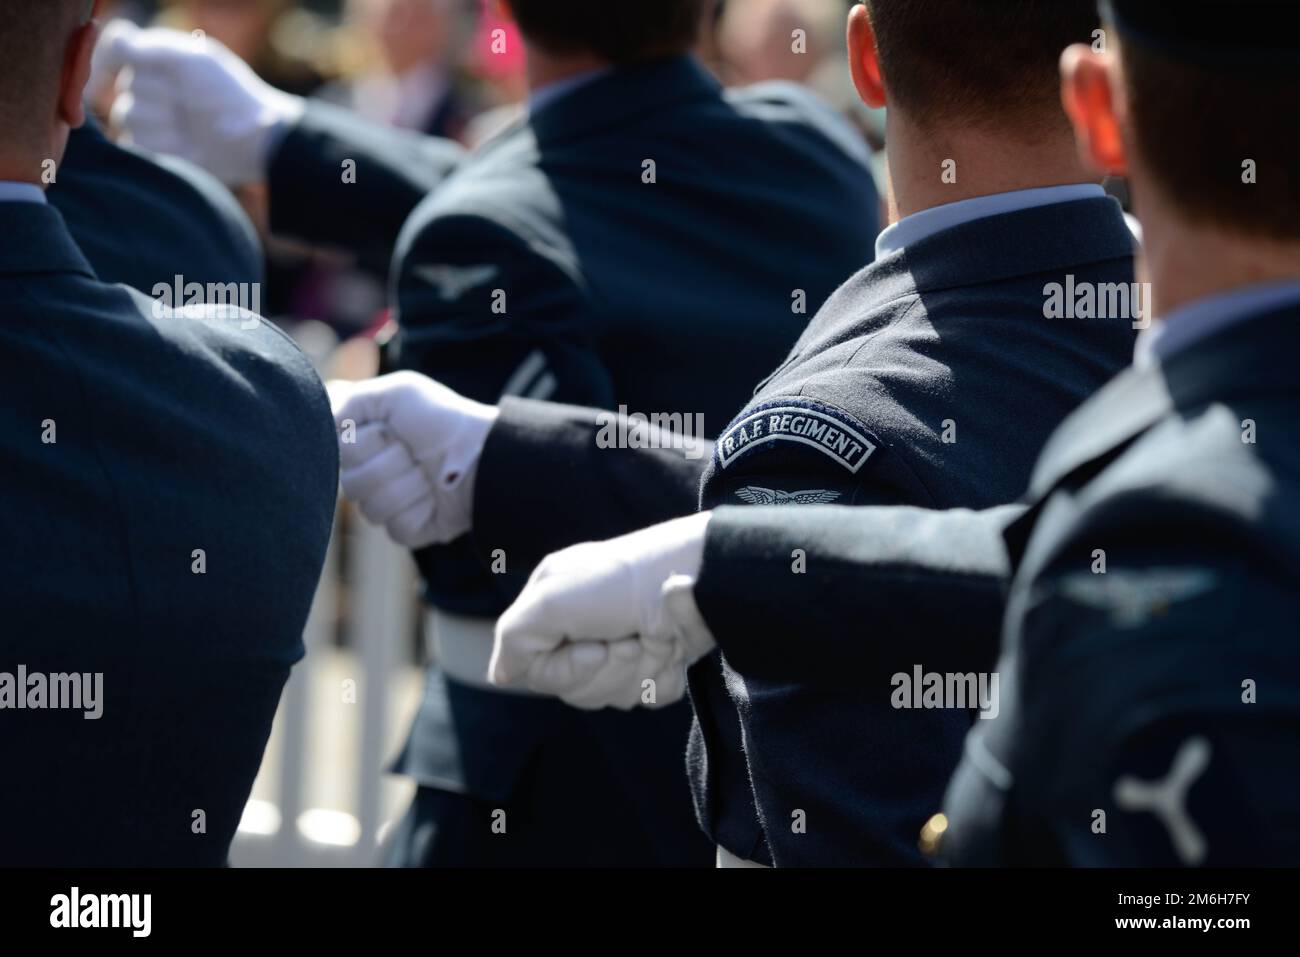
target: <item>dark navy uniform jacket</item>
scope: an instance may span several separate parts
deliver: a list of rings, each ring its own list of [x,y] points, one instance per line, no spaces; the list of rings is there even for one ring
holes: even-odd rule
[[[1066,421],[1035,467],[1027,511],[1005,533],[1006,561],[1014,576],[1004,622],[1001,713],[996,720],[978,722],[945,803],[950,823],[943,856],[959,865],[1048,864],[1123,866],[1295,865],[1300,859],[1295,779],[1300,751],[1300,688],[1294,632],[1300,611],[1300,450],[1295,431],[1300,398],[1293,360],[1300,345],[1300,305],[1291,304],[1228,326],[1152,365],[1127,371]]]
[[[678,57],[606,73],[546,105],[469,154],[431,139],[381,133],[339,111],[315,105],[281,144],[271,167],[272,224],[275,230],[340,243],[373,258],[383,253],[406,203],[429,192],[403,227],[394,252],[392,281],[400,328],[392,358],[485,402],[516,394],[643,413],[680,413],[716,432],[787,351],[819,304],[872,254],[879,213],[864,146],[843,120],[807,92],[783,83],[726,92],[690,58]],[[480,691],[434,675],[399,769],[432,788],[514,810],[527,806],[563,838],[536,853],[538,862],[709,863],[711,851],[697,833],[679,767],[690,718],[686,706],[626,715],[582,713],[554,701]],[[509,574],[494,577],[466,541],[417,554],[431,601],[446,611],[490,618],[506,606],[528,575],[531,548],[503,540]],[[601,498],[601,538],[627,530],[639,506]],[[568,499],[568,489],[534,487],[525,468],[510,467],[507,485],[529,500]],[[497,843],[428,857],[433,864],[497,860]],[[593,817],[592,806],[614,808],[621,822],[605,826]],[[465,826],[493,841],[485,811]],[[341,183],[340,166],[356,162],[355,183]],[[694,509],[694,478],[678,512]],[[437,829],[444,846],[452,828],[445,822]]]
[[[485,144],[414,212],[399,240],[394,272],[400,331],[395,359],[482,401],[513,394],[633,412],[680,414],[707,435],[718,429],[790,347],[811,314],[844,278],[869,259],[878,227],[877,200],[861,143],[832,111],[798,88],[779,84],[726,93],[693,60],[683,57],[610,72],[536,110],[532,116]],[[631,810],[617,834],[638,834],[635,844],[594,825],[583,842],[626,862],[709,862],[708,851],[695,830],[679,769],[688,721],[686,706],[630,715],[580,713],[561,705],[454,686],[443,695],[435,678],[401,766],[431,785],[495,800],[515,792],[529,765],[559,748],[579,749],[586,767],[569,784],[594,798],[613,781]],[[434,604],[451,612],[492,617],[507,605],[527,565],[504,546],[511,577],[491,576],[466,542],[418,555]],[[524,469],[513,474],[515,484],[530,484]],[[504,729],[470,733],[480,722]]]
[[[188,283],[261,283],[263,276],[263,256],[255,228],[231,193],[208,173],[185,161],[111,143],[90,120],[72,133],[55,183],[46,191],[50,203],[61,212],[70,232],[102,281],[127,284],[150,295],[158,282],[172,286],[178,274]]]
[[[271,233],[353,253],[360,265],[387,277],[398,233],[414,208],[463,161],[466,151],[455,142],[369,122],[346,109],[309,99],[303,116],[285,134],[273,152],[267,173]]]
[[[873,637],[912,634],[906,613],[894,617],[890,596],[862,608],[855,580],[865,564],[939,622],[927,642],[937,647],[935,665],[991,661],[992,639],[968,654],[962,612],[945,618],[947,588],[965,589],[964,573],[945,576],[943,563],[998,535],[978,512],[945,513],[932,510],[960,502],[976,507],[1017,498],[1043,442],[1057,423],[1130,358],[1134,336],[1130,317],[1045,319],[1046,287],[1072,274],[1076,283],[1129,283],[1132,279],[1131,238],[1114,201],[1098,198],[989,217],[936,234],[870,266],[839,290],[816,317],[784,363],[722,435],[704,483],[702,505],[718,506],[696,596],[726,656],[698,664],[691,677],[701,725],[691,757],[701,822],[733,854],[779,862],[916,862],[919,825],[936,809],[970,719],[966,713],[898,718],[887,709],[890,677],[919,661],[907,642]],[[484,449],[475,486],[475,544],[484,554],[497,545],[531,563],[557,547],[677,516],[695,496],[702,466],[671,450],[612,450],[598,447],[593,411],[514,400],[505,402]],[[888,503],[892,508],[800,508],[810,520],[808,533],[780,537],[752,520],[773,514],[772,508],[726,508],[725,504]],[[898,553],[927,555],[936,570],[925,580],[890,577]],[[755,788],[775,835],[770,851],[746,783],[757,772]],[[854,532],[850,523],[875,512],[890,517],[871,539]],[[879,676],[886,708],[872,707],[863,691],[869,669]],[[583,507],[546,511],[545,504],[557,487]],[[996,615],[1001,596],[979,577],[978,599]],[[806,834],[790,830],[795,810],[806,812]],[[938,516],[948,519],[940,536],[929,531]],[[893,770],[886,778],[870,776],[871,766]],[[794,574],[799,550],[808,573]],[[1005,522],[1010,506],[988,514]],[[526,465],[529,482],[514,479]]]
[[[705,434],[714,434],[787,351],[812,314],[841,281],[869,259],[878,228],[876,195],[865,169],[866,151],[847,124],[807,92],[784,83],[726,92],[689,57],[609,72],[553,101],[485,144],[415,211],[398,241],[395,276],[400,336],[396,360],[483,401],[514,394],[631,412],[702,416]],[[469,548],[430,549],[419,556],[435,604],[453,612],[489,615],[502,611],[514,593],[475,566]]]
[[[1045,317],[1049,284],[1131,284],[1132,238],[1115,201],[1100,196],[981,218],[936,233],[884,257],[844,284],[810,324],[785,364],[759,388],[749,406],[721,433],[702,484],[701,505],[762,504],[912,505],[926,508],[985,507],[1016,499],[1043,444],[1059,422],[1131,358],[1134,336],[1132,315]],[[779,672],[751,674],[729,665],[727,645],[691,668],[690,689],[697,716],[689,761],[701,821],[722,846],[744,858],[783,864],[898,864],[918,861],[915,836],[939,800],[970,722],[966,710],[901,711],[851,670],[823,682],[802,684]],[[837,631],[866,640],[876,632],[868,610],[837,623]],[[760,640],[781,642],[790,656],[799,655],[802,630],[774,633],[768,627]],[[790,576],[807,575],[793,552],[785,560]]]
[[[0,865],[222,865],[250,791],[289,667],[303,652],[301,635],[329,539],[337,485],[337,445],[326,395],[310,363],[280,331],[245,314],[210,321],[154,311],[154,301],[134,290],[99,281],[54,208],[33,203],[0,202],[0,389],[0,459],[3,630],[0,634],[0,674],[102,674],[102,717],[86,721],[81,710],[0,709],[0,754],[21,773],[0,791]]]
[[[878,685],[916,660],[935,672],[997,672],[1001,678],[998,717],[976,721],[943,804],[950,822],[941,842],[942,858],[960,865],[1140,865],[1296,863],[1293,773],[1299,724],[1293,643],[1300,530],[1293,510],[1300,464],[1293,435],[1298,393],[1292,365],[1300,313],[1294,306],[1265,313],[1206,338],[1155,367],[1127,370],[1062,423],[1039,459],[1025,503],[984,510],[720,508],[711,520],[696,600],[732,666],[744,673],[813,683],[848,671]],[[789,552],[806,547],[809,575],[790,577]],[[872,628],[860,634],[846,631],[843,622],[870,618]],[[791,656],[783,637],[797,633],[801,654]],[[1155,812],[1158,799],[1184,815]]]

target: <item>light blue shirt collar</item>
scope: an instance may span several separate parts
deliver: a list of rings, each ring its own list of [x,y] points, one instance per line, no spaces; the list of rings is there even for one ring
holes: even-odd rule
[[[24,182],[0,181],[0,202],[32,202],[44,205],[47,201],[45,193],[40,187],[33,184]]]
[[[1244,286],[1201,298],[1175,310],[1159,321],[1142,330],[1137,339],[1134,363],[1138,368],[1146,368],[1166,360],[1198,342],[1249,319],[1292,303],[1300,305],[1300,280],[1285,280]]]
[[[605,67],[573,75],[545,85],[533,91],[528,98],[528,109],[531,115],[609,72],[611,68]]]
[[[929,208],[907,216],[884,229],[878,236],[876,242],[876,258],[881,258],[944,230],[978,219],[1056,203],[1104,197],[1106,193],[1099,184],[1084,183],[1019,190],[981,196]]]

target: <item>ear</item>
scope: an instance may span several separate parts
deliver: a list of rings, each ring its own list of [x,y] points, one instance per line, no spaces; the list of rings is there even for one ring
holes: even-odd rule
[[[84,96],[85,88],[90,76],[92,57],[99,34],[98,21],[90,20],[78,27],[70,36],[66,47],[57,104],[58,117],[70,128],[79,128],[85,122]]]
[[[1076,44],[1067,48],[1061,56],[1062,94],[1063,106],[1073,125],[1081,159],[1085,165],[1103,174],[1122,176],[1127,174],[1127,158],[1124,150],[1121,119],[1117,104],[1118,75],[1117,64],[1111,53],[1096,51],[1086,44]]]
[[[866,4],[858,4],[851,9],[848,20],[847,35],[850,70],[854,85],[861,99],[867,106],[877,109],[886,106],[886,93],[879,65],[874,31]]]

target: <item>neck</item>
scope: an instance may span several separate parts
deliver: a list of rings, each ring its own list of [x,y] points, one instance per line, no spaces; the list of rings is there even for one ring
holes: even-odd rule
[[[1139,198],[1136,211],[1143,225],[1143,247],[1138,257],[1139,277],[1150,283],[1152,312],[1157,317],[1164,316],[1191,302],[1238,287],[1276,281],[1300,281],[1300,240],[1280,240],[1250,236],[1228,231],[1219,226],[1190,222],[1179,216],[1176,206],[1149,197],[1149,192],[1135,187],[1134,192]]]
[[[1001,192],[1098,181],[1081,164],[1069,128],[1018,138],[1005,133],[964,129],[921,130],[896,109],[888,115],[886,134],[891,185],[890,221],[943,204]]]
[[[535,92],[547,86],[578,75],[609,66],[609,62],[593,55],[583,54],[556,56],[529,45],[527,49],[527,81],[530,92]]]
[[[43,175],[45,171],[41,160],[24,159],[0,156],[0,181],[28,183],[44,189],[46,185]]]

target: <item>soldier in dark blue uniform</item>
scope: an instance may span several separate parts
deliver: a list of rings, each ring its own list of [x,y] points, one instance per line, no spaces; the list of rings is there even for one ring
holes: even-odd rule
[[[998,720],[979,723],[947,799],[946,857],[959,864],[1200,865],[1300,863],[1299,806],[1292,780],[1300,753],[1300,692],[1292,632],[1300,613],[1300,447],[1295,426],[1300,400],[1293,351],[1300,343],[1300,132],[1280,118],[1300,113],[1300,48],[1285,9],[1273,4],[1185,5],[1176,11],[1127,0],[1116,0],[1106,12],[1114,61],[1082,48],[1071,51],[1064,72],[1081,132],[1123,124],[1128,155],[1091,141],[1095,162],[1128,168],[1150,253],[1150,276],[1162,320],[1142,335],[1134,368],[1107,387],[1059,430],[1036,467],[1029,512],[1010,528],[1005,541],[1015,570],[1005,622],[1003,702]],[[1206,113],[1222,117],[1223,129],[1210,129],[1197,120]],[[1123,99],[1112,107],[1107,85]]]
[[[1056,314],[1049,307],[1052,284],[1132,289],[1132,240],[1119,207],[1085,179],[1058,96],[1058,52],[1074,39],[1089,39],[1098,22],[1091,3],[1023,5],[1002,14],[957,3],[923,15],[903,4],[858,9],[850,23],[855,79],[868,103],[891,96],[891,165],[903,218],[879,237],[876,262],[843,285],[809,325],[782,367],[759,386],[752,400],[719,436],[702,484],[701,505],[907,504],[928,508],[985,507],[1016,499],[1037,454],[1055,425],[1126,363],[1132,351],[1134,314],[1127,310]],[[971,720],[965,710],[902,714],[862,693],[853,672],[809,686],[738,671],[720,654],[695,664],[689,679],[696,719],[689,760],[699,819],[728,859],[764,863],[920,863],[915,836],[939,800]],[[1011,74],[984,69],[988,42],[1016,36]],[[530,536],[522,517],[509,508],[510,519],[488,518],[493,543]],[[476,512],[488,516],[501,504],[485,469],[478,476]],[[945,203],[944,161],[953,152],[964,199]],[[945,52],[949,81],[925,80],[936,45]],[[845,723],[863,730],[851,740],[835,733]],[[915,168],[934,169],[930,183],[916,182]],[[791,830],[791,816],[807,818],[807,827]],[[491,435],[483,462],[496,462]],[[870,617],[841,627],[871,628]],[[1005,169],[1014,152],[1019,176]],[[511,537],[505,523],[524,525]]]
[[[422,199],[398,236],[391,275],[400,330],[392,355],[398,366],[432,375],[484,403],[512,394],[688,417],[699,440],[722,427],[759,379],[780,361],[815,309],[872,254],[879,207],[863,144],[848,124],[805,90],[783,83],[726,92],[688,55],[704,12],[701,0],[606,3],[601,0],[520,0],[510,5],[528,42],[535,90],[528,116],[463,159],[417,138],[380,135],[339,111],[272,98],[233,66],[188,99],[174,80],[157,94],[177,96],[176,109],[202,110],[214,102],[260,103],[256,116],[281,115],[277,130],[263,130],[251,161],[233,162],[241,144],[221,144],[199,159],[226,164],[230,178],[269,171],[272,230],[346,245],[373,261],[393,243],[394,224]],[[507,605],[527,567],[507,547],[500,576],[464,542],[404,535],[382,509],[368,511],[407,545],[443,544],[416,552],[434,606],[438,662],[399,768],[422,784],[411,814],[393,836],[394,864],[707,864],[713,851],[698,833],[680,766],[690,711],[684,705],[659,713],[585,715],[554,700],[491,689],[485,679],[493,616]],[[132,39],[138,88],[153,58],[174,57],[168,78],[210,66],[186,43],[173,50],[151,36]],[[127,110],[124,120],[138,140],[150,142]],[[507,811],[505,836],[493,829],[497,809]],[[230,125],[197,119],[199,130]],[[420,184],[413,169],[439,182]]]
[[[48,0],[37,13],[22,0],[0,0],[0,297],[6,316],[0,327],[0,499],[0,605],[0,751],[24,779],[0,789],[0,866],[222,866],[253,784],[289,668],[303,654],[302,634],[329,540],[336,498],[337,450],[325,392],[310,363],[284,334],[247,311],[175,313],[134,289],[101,281],[42,188],[46,161],[60,159],[69,129],[83,120],[82,92],[95,37],[87,0]],[[125,245],[139,230],[175,230],[174,219],[112,224]],[[196,248],[181,239],[173,259],[148,246],[155,265],[170,269]],[[96,167],[112,183],[111,167]]]
[[[1275,6],[1254,3],[1228,24],[1208,6],[1169,12],[1138,2],[1117,2],[1106,13],[1113,61],[1080,45],[1065,56],[1066,103],[1085,151],[1098,169],[1131,176],[1145,233],[1158,323],[1139,340],[1136,362],[1065,421],[1039,458],[1025,503],[980,511],[887,507],[721,508],[692,526],[670,523],[543,564],[535,584],[502,629],[541,638],[559,622],[569,638],[640,634],[646,660],[661,666],[673,635],[688,659],[716,643],[752,692],[745,705],[761,713],[773,688],[813,687],[851,675],[861,702],[890,698],[890,675],[921,661],[928,672],[999,675],[1001,695],[968,738],[942,814],[927,823],[922,844],[958,864],[1204,864],[1296,862],[1294,769],[1298,726],[1293,653],[1284,635],[1296,618],[1298,526],[1287,504],[1300,496],[1300,463],[1292,426],[1300,400],[1289,362],[1300,313],[1300,235],[1296,228],[1296,130],[1276,118],[1297,112],[1296,50]],[[799,750],[832,733],[850,741],[871,733],[872,724],[820,730],[791,714],[785,767],[805,781],[836,780],[847,758],[833,752],[799,764]],[[1203,108],[1232,118],[1225,131],[1200,123]],[[897,767],[872,787],[902,786],[909,772]],[[568,678],[594,683],[587,667],[570,659]],[[801,551],[807,574],[791,574],[790,555]],[[583,568],[617,567],[618,574],[581,574]],[[1006,635],[1003,658],[995,663],[999,629]]]

